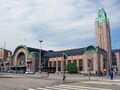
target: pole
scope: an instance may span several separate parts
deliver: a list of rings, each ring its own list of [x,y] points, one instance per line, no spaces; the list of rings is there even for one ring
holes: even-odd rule
[[[88,64],[89,62],[89,81],[90,79],[90,73],[91,65],[91,61],[90,58]]]
[[[39,55],[39,72],[41,72],[41,60],[42,62],[41,58],[42,60],[41,55],[41,51],[42,45],[41,45],[43,41],[44,40],[39,40],[40,44]]]
[[[65,71],[65,58],[64,60],[63,63],[64,61],[64,66],[63,77],[63,81],[64,83],[66,78]]]
[[[65,74],[65,58],[64,60],[64,76]]]
[[[64,66],[62,67],[64,67],[63,76],[63,80],[65,83],[65,77],[66,79],[65,72],[65,59],[62,61],[64,62]]]
[[[63,60],[64,58],[63,63],[64,61],[63,66],[64,64],[63,68],[64,66],[63,77],[63,81],[64,83],[66,78],[65,71],[65,67],[66,69],[65,65],[66,67],[65,62],[66,58],[67,60],[67,56],[64,52],[63,55]]]
[[[3,50],[4,54],[3,57],[4,61],[3,62],[7,61],[6,60],[6,56],[5,53],[6,43],[4,39],[4,45]],[[4,63],[4,65],[3,69],[4,67],[4,71],[6,67]]]

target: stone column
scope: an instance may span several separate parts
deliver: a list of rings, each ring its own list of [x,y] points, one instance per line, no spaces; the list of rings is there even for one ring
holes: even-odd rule
[[[33,72],[36,71],[36,58],[34,57],[32,57],[32,64],[31,68]]]
[[[58,72],[58,61],[56,61],[56,72]]]
[[[72,58],[71,63],[73,63],[73,59]]]
[[[77,67],[79,73],[79,59],[75,60],[77,61]]]
[[[83,64],[83,73],[89,74],[88,73],[88,69],[87,60],[88,58],[86,54],[84,54],[83,59],[84,57]]]
[[[94,54],[93,63],[93,70],[95,74],[96,72],[97,70],[98,72],[98,63],[99,65],[98,61],[98,57],[97,53]]]
[[[64,62],[65,61],[61,60],[61,72],[63,72],[64,68]]]

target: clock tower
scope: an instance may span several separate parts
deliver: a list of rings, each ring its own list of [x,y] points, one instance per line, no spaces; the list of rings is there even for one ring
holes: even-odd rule
[[[108,67],[111,68],[112,59],[111,48],[111,42],[110,29],[110,25],[109,20],[104,9],[102,8],[100,8],[97,13],[97,16],[95,21],[96,35],[96,46],[105,50],[106,50],[107,54]]]

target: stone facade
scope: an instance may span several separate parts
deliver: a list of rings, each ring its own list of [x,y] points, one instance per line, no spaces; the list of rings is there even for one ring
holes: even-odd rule
[[[97,71],[102,71],[103,69],[107,69],[107,55],[106,51],[103,50],[99,48],[93,46],[90,46],[86,48],[92,47],[93,49],[89,50],[91,51],[92,50],[93,52],[94,47],[96,49],[98,49],[98,51],[91,53],[86,53],[85,50],[87,48],[82,49],[84,48],[79,49],[67,50],[54,52],[50,52],[50,54],[48,53],[44,54],[48,57],[49,57],[48,63],[48,67],[53,68],[55,68],[55,72],[63,72],[64,68],[64,65],[68,65],[66,64],[71,63],[75,63],[75,66],[76,64],[78,70],[80,73],[84,73],[87,74],[88,72],[88,68],[89,68],[88,64],[88,60],[91,59],[92,61],[91,71],[94,75],[96,72]],[[67,59],[65,60],[65,64],[64,63],[63,53],[66,53],[67,55]],[[80,51],[81,52],[79,52],[76,51]],[[78,52],[77,53],[76,53],[74,52]]]

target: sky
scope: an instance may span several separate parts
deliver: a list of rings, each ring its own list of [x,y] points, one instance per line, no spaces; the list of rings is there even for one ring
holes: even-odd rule
[[[4,41],[5,43],[5,48],[14,51],[16,47],[20,45],[24,45],[35,48],[40,48],[40,43],[37,41],[42,40],[43,40],[42,45],[42,49],[49,50],[58,50],[71,49],[85,47],[89,45],[95,45],[95,19],[97,15],[97,12],[100,7],[104,8],[110,21],[111,35],[112,47],[113,49],[118,48],[120,48],[120,42],[119,38],[120,32],[120,7],[119,9],[120,4],[119,0],[0,0],[0,47],[3,48],[4,46]]]

